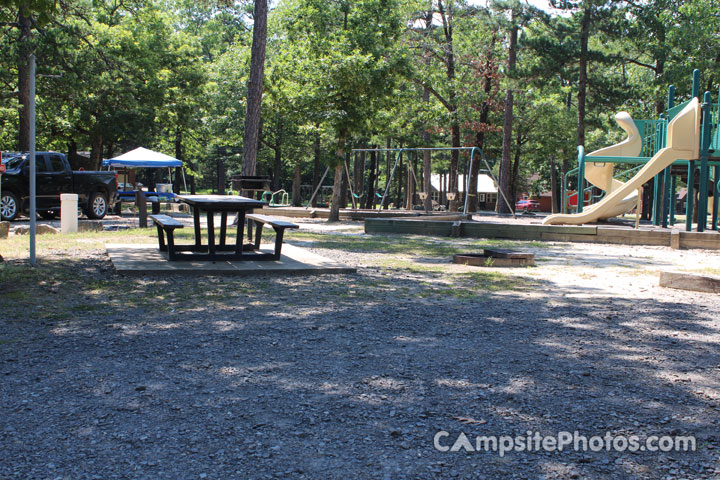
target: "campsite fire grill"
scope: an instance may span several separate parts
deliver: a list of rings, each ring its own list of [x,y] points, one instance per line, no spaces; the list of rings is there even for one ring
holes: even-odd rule
[[[259,191],[261,192],[270,190],[270,176],[258,176],[236,175],[231,177],[233,191]]]
[[[484,249],[482,254],[469,253],[457,254],[453,256],[453,263],[475,266],[488,267],[521,267],[534,265],[534,254],[530,253],[501,249]]]

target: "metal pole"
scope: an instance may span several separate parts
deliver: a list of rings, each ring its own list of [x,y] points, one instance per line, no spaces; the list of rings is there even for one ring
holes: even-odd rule
[[[578,147],[578,182],[577,205],[577,213],[582,213],[584,205],[585,187],[585,160],[584,147],[580,145]]]
[[[492,172],[492,171],[483,152],[478,148],[479,152],[480,150],[481,157],[488,171],[489,176],[490,176],[498,187],[498,190],[509,209],[512,213],[513,218],[516,218],[515,210],[508,200],[501,188],[499,188],[499,182]],[[472,148],[477,148],[476,146]]]
[[[37,265],[36,258],[36,139],[35,110],[35,83],[36,61],[35,56],[31,54],[29,58],[29,70],[30,82],[29,103],[28,107],[30,120],[29,125],[30,130],[29,135],[30,147],[29,158],[30,166],[29,170],[30,174],[29,184],[30,202],[30,244],[29,249],[30,263],[33,267]]]
[[[688,177],[687,182],[686,205],[686,231],[691,231],[692,227],[694,200],[694,188],[695,166],[695,161],[691,160],[688,164]]]
[[[323,182],[330,169],[329,165],[325,171],[322,177],[318,183],[318,185],[312,195],[308,203],[305,208],[307,210],[310,206],[313,200],[317,194],[322,185]]]
[[[347,159],[344,159],[344,164],[345,170],[347,177],[348,186],[351,194],[352,206],[353,204],[353,209],[357,209],[356,199],[355,198],[350,177],[348,164]]]
[[[698,216],[697,231],[702,232],[706,229],[707,223],[708,191],[708,185],[709,169],[708,164],[709,150],[711,139],[711,120],[710,116],[711,102],[711,96],[710,92],[705,92],[702,107],[702,128],[701,137],[700,160],[699,202],[697,208]]]
[[[475,149],[474,147],[471,152],[469,168],[466,179],[465,192],[464,206],[463,210],[463,214],[467,214],[467,210],[469,194],[469,188],[471,172],[472,172]]]
[[[662,228],[667,228],[668,224],[669,211],[670,207],[671,179],[670,181],[671,171],[671,167],[669,166],[664,169],[663,178],[663,190],[662,213],[662,217],[661,222]]]
[[[659,187],[661,174],[657,174],[654,178],[653,185],[654,189],[653,194],[652,219],[653,225],[658,226],[659,222],[660,214],[659,216],[660,202],[659,200],[660,196],[660,191]]]
[[[671,180],[671,184],[670,207],[670,224],[672,227],[675,223],[675,214],[677,195],[677,177],[672,175]]]
[[[718,186],[718,178],[720,175],[720,166],[715,166],[714,171],[712,184],[713,192],[713,201],[712,222],[711,226],[712,230],[718,230],[718,208],[720,208],[720,200]]]

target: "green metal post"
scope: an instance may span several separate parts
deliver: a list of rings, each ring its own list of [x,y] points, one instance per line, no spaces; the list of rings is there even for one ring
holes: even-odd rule
[[[661,174],[657,174],[654,178],[654,183],[652,213],[652,224],[656,226],[660,225],[661,197],[660,183],[661,179]]]
[[[664,179],[665,185],[665,199],[663,203],[663,215],[662,224],[663,228],[667,228],[668,224],[668,220],[671,226],[674,225],[675,220],[674,216],[675,212],[676,184],[676,179],[673,175],[671,178],[671,165],[665,169]],[[675,93],[675,86],[670,84],[668,92],[667,108],[668,110],[674,107]]]
[[[577,209],[577,213],[582,213],[583,211],[584,198],[585,182],[585,161],[584,146],[578,146],[578,168]]]
[[[720,190],[719,188],[720,166],[714,166],[713,183],[712,181],[713,189],[713,201],[712,220],[711,229],[717,231],[718,229],[718,208],[720,208]]]
[[[665,189],[660,187],[665,185],[664,181],[666,177],[663,171],[655,176],[654,183],[654,191],[652,215],[652,221],[654,226],[660,226],[664,217],[663,200],[663,192]],[[659,146],[664,145],[663,138],[663,128],[658,124],[655,128],[655,144]],[[658,119],[663,120],[665,116],[662,113]]]
[[[709,166],[708,168],[709,149],[711,137],[711,124],[712,124],[710,111],[711,107],[711,96],[710,92],[705,92],[702,107],[702,121],[700,157],[699,203],[697,207],[698,211],[698,220],[697,231],[700,232],[704,231],[707,225],[708,188]]]
[[[671,167],[669,166],[664,169],[663,176],[663,191],[662,212],[662,216],[661,223],[663,228],[667,228],[668,224],[668,219],[670,211],[670,194],[671,188],[670,173]]]
[[[699,100],[700,80],[700,70],[696,68],[693,72],[692,96],[693,98],[697,97]]]
[[[688,164],[688,177],[687,182],[686,205],[686,231],[692,231],[692,222],[694,202],[694,188],[695,166],[695,161],[691,160]]]
[[[670,213],[670,224],[672,227],[675,223],[675,211],[677,196],[677,177],[672,175],[671,182],[671,190]]]

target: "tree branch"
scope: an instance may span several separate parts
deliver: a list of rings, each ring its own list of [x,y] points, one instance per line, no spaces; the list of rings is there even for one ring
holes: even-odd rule
[[[643,63],[633,59],[629,58],[621,58],[619,59],[624,60],[634,64],[638,66],[644,67],[652,70],[656,72],[657,72],[656,68],[657,67],[652,65]]]
[[[418,79],[412,79],[416,84],[426,89],[441,102],[446,109],[451,112],[455,111],[455,107],[438,92],[434,88]]]

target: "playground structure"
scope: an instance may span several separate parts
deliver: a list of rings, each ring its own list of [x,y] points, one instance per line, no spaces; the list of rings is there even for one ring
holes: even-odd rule
[[[668,96],[668,110],[657,120],[634,120],[625,111],[616,115],[616,120],[629,137],[622,142],[585,155],[583,146],[578,146],[578,168],[568,173],[563,186],[563,213],[567,205],[567,176],[576,172],[578,179],[577,209],[577,214],[558,214],[547,217],[543,223],[576,225],[621,215],[639,204],[641,186],[654,178],[654,188],[652,204],[652,220],[654,225],[665,227],[675,224],[675,202],[678,180],[685,178],[687,185],[686,231],[692,231],[693,213],[697,214],[697,231],[702,232],[707,228],[708,202],[711,192],[713,199],[711,221],[711,230],[718,230],[718,205],[720,198],[720,129],[717,124],[720,117],[720,103],[712,104],[710,92],[705,92],[702,105],[699,98],[700,73],[697,69],[693,73],[692,99],[674,106],[675,88],[671,85]],[[613,175],[615,164],[630,164],[636,167],[617,175]],[[593,195],[594,187],[605,192],[597,197]],[[627,182],[620,181],[619,177],[633,175]],[[698,184],[698,199],[695,198],[695,184]],[[585,180],[592,185],[586,189]],[[591,204],[586,206],[586,197]]]
[[[351,149],[353,154],[366,153],[376,154],[385,153],[389,155],[395,153],[395,159],[391,168],[387,168],[384,187],[380,189],[378,184],[380,176],[380,161],[372,165],[367,183],[363,177],[359,188],[353,189],[353,180],[347,160],[344,160],[344,172],[348,181],[348,187],[353,210],[362,209],[362,201],[365,200],[365,208],[375,208],[379,211],[390,206],[389,200],[392,183],[398,168],[402,163],[403,155],[417,154],[421,152],[450,152],[454,151],[465,152],[470,156],[465,166],[462,213],[467,214],[468,207],[471,173],[475,162],[483,161],[485,168],[478,171],[488,175],[498,185],[498,181],[481,149],[473,147],[402,147],[400,148],[365,148]],[[423,191],[423,182],[418,181],[418,176],[413,163],[408,161],[408,182],[404,194],[398,195],[406,200],[406,207],[412,211],[415,201],[415,189],[420,188],[416,193],[421,203],[433,193]],[[332,188],[322,185],[331,168],[327,167],[305,208],[308,209],[322,188]],[[499,189],[499,194],[514,216],[514,210],[513,206],[503,192]],[[460,192],[447,191],[442,200],[455,200]],[[423,172],[423,175],[431,175],[432,172]]]
[[[287,191],[283,189],[274,192],[270,190],[264,190],[261,196],[261,201],[267,202],[268,206],[273,207],[285,207],[290,205],[289,199],[289,195]]]

